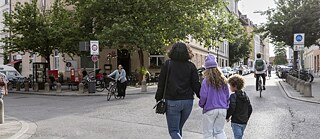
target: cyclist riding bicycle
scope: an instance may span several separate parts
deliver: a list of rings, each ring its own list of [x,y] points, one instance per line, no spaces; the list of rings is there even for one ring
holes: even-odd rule
[[[269,64],[267,68],[268,70],[268,76],[271,77],[271,75],[272,67],[270,63]]]
[[[253,65],[254,69],[254,75],[256,78],[256,91],[258,91],[258,82],[260,77],[262,77],[263,81],[263,90],[265,90],[266,74],[267,69],[266,62],[262,59],[261,54],[262,53],[259,53],[255,56],[257,56],[257,59],[255,60]]]

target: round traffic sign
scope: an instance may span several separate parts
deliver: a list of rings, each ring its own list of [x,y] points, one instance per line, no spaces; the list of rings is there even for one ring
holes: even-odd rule
[[[92,55],[91,59],[93,62],[97,62],[98,60],[98,56],[96,55]]]
[[[66,62],[66,67],[71,67],[72,65],[72,63],[70,62]]]
[[[97,45],[92,45],[92,49],[93,51],[97,51],[98,48]]]
[[[302,35],[297,35],[296,37],[296,41],[300,42],[300,41],[304,40],[303,39]]]

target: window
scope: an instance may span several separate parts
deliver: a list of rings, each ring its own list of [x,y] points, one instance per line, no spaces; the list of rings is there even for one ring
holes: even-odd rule
[[[91,57],[92,56],[81,56],[81,68],[94,68],[94,62],[92,62]]]
[[[55,49],[54,54],[54,69],[58,70],[59,68],[59,50]]]
[[[8,4],[8,1],[10,0],[5,0],[5,4]]]
[[[164,59],[164,55],[150,55],[150,60],[149,61],[150,65],[149,63],[150,67],[148,68],[153,69],[157,69],[161,67],[164,63],[165,62]]]

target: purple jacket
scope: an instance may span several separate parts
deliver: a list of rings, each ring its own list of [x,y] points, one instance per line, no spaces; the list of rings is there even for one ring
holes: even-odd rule
[[[226,85],[223,87],[218,89],[218,90],[214,87],[208,84],[208,83],[207,79],[204,79],[202,83],[201,89],[200,92],[200,98],[199,105],[202,109],[203,107],[203,113],[205,113],[208,111],[215,109],[228,109],[229,107],[229,98],[230,94],[229,93],[229,89],[227,85]]]

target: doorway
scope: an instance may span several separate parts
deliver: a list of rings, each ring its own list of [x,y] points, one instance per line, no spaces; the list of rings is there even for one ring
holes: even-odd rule
[[[124,49],[119,50],[118,48],[117,54],[118,58],[117,56],[117,61],[118,65],[117,66],[120,64],[122,65],[125,70],[127,74],[127,76],[131,74],[131,60],[129,51],[125,49]]]

